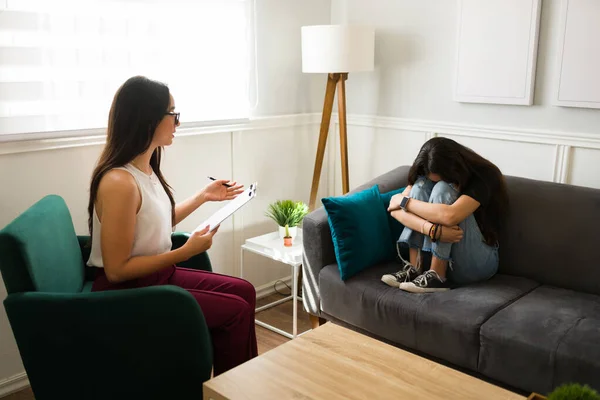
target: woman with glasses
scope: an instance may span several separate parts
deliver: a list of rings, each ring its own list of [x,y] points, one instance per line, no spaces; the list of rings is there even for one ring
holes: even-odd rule
[[[92,249],[87,265],[98,268],[92,291],[99,291],[159,285],[177,285],[190,292],[201,307],[212,337],[214,352],[214,376],[218,375],[256,356],[257,348],[254,324],[255,302],[256,296],[254,287],[247,281],[210,272],[180,268],[175,265],[210,249],[217,228],[209,232],[209,227],[191,235],[186,244],[175,250],[171,250],[171,234],[175,226],[205,202],[229,200],[239,195],[243,190],[241,185],[223,180],[213,181],[190,198],[175,204],[172,192],[160,169],[162,149],[172,143],[179,120],[173,97],[165,84],[138,76],[126,81],[115,94],[109,116],[106,144],[92,176],[88,209],[90,234],[92,238]]]

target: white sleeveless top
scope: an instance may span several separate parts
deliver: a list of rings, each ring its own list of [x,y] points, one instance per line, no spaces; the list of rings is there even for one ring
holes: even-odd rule
[[[157,255],[170,251],[172,243],[171,236],[173,229],[171,215],[171,204],[168,196],[155,173],[150,176],[128,163],[123,167],[115,168],[127,171],[134,177],[141,194],[141,206],[136,216],[134,236],[131,257]],[[87,265],[97,267],[103,267],[103,263],[101,251],[101,225],[94,207],[92,246],[91,253]]]

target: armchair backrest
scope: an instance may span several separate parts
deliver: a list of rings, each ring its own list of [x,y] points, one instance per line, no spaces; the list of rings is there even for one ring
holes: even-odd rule
[[[62,198],[56,195],[48,195],[33,205],[0,231],[0,269],[8,294],[20,292],[33,291],[63,293],[75,293],[81,291],[84,281],[84,267],[80,248],[68,207]]]

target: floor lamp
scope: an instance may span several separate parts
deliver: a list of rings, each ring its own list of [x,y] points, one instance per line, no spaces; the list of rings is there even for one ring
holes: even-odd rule
[[[317,194],[325,151],[336,88],[338,92],[338,104],[342,182],[342,190],[345,195],[349,190],[348,151],[347,145],[346,102],[345,82],[350,72],[371,71],[374,67],[374,30],[370,27],[347,25],[319,25],[301,27],[302,49],[302,69],[304,73],[324,73],[328,74],[321,124],[309,204],[311,211],[315,208]]]

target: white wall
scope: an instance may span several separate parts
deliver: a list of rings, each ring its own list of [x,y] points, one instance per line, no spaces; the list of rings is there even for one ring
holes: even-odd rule
[[[544,0],[541,14],[540,37],[537,60],[534,106],[524,106],[459,103],[452,101],[456,46],[457,0],[373,0],[368,2],[360,0],[332,0],[332,23],[371,24],[376,30],[375,68],[374,72],[350,74],[347,84],[347,97],[351,187],[398,164],[411,164],[422,142],[433,135],[450,135],[498,164],[507,174],[600,188],[600,110],[560,107],[551,105],[555,87],[554,78],[557,66],[560,0]],[[339,194],[339,167],[334,186]],[[357,118],[365,114],[370,118]]]
[[[205,134],[178,133],[173,145],[167,149],[164,165],[165,175],[175,191],[176,200],[182,200],[206,184],[206,175],[235,179],[243,183],[259,180],[259,196],[236,216],[223,224],[209,253],[217,272],[235,275],[239,272],[239,248],[245,238],[276,230],[275,224],[263,216],[268,203],[280,198],[308,201],[318,130],[318,115],[305,114],[319,110],[321,106],[325,80],[324,76],[306,75],[301,73],[300,30],[301,25],[330,23],[330,2],[320,0],[258,0],[257,4],[259,103],[252,113],[258,118],[234,131],[205,130]],[[102,139],[77,139],[73,141],[37,141],[33,143],[0,143],[0,227],[4,226],[40,198],[49,193],[59,194],[65,199],[72,215],[77,233],[87,233],[87,207],[89,178],[102,147]],[[23,368],[4,309],[0,306],[0,396],[27,383]],[[245,260],[246,277],[257,287],[290,275],[290,269],[262,258],[249,256]],[[220,205],[210,204],[201,208],[178,226],[178,230],[191,230]],[[322,194],[328,192],[327,165],[323,169]],[[7,296],[4,285],[0,283],[0,302]]]
[[[558,50],[559,0],[544,0],[542,9],[536,79],[535,106],[512,106],[457,103],[452,100],[456,44],[457,0],[373,0],[368,2],[360,0],[333,0],[332,21],[340,23],[346,14],[346,22],[354,24],[374,24],[376,31],[376,70],[372,73],[362,73],[349,77],[347,95],[349,112],[363,114],[454,122],[464,122],[482,125],[516,126],[524,128],[538,128],[572,132],[598,133],[600,129],[600,113],[596,110],[556,107],[551,105]]]
[[[253,114],[259,116],[319,112],[322,108],[324,89],[327,77],[323,75],[305,74],[301,73],[301,44],[300,27],[304,25],[330,24],[331,0],[256,0],[257,12],[258,63],[259,73],[258,79],[259,95],[259,103]]]

